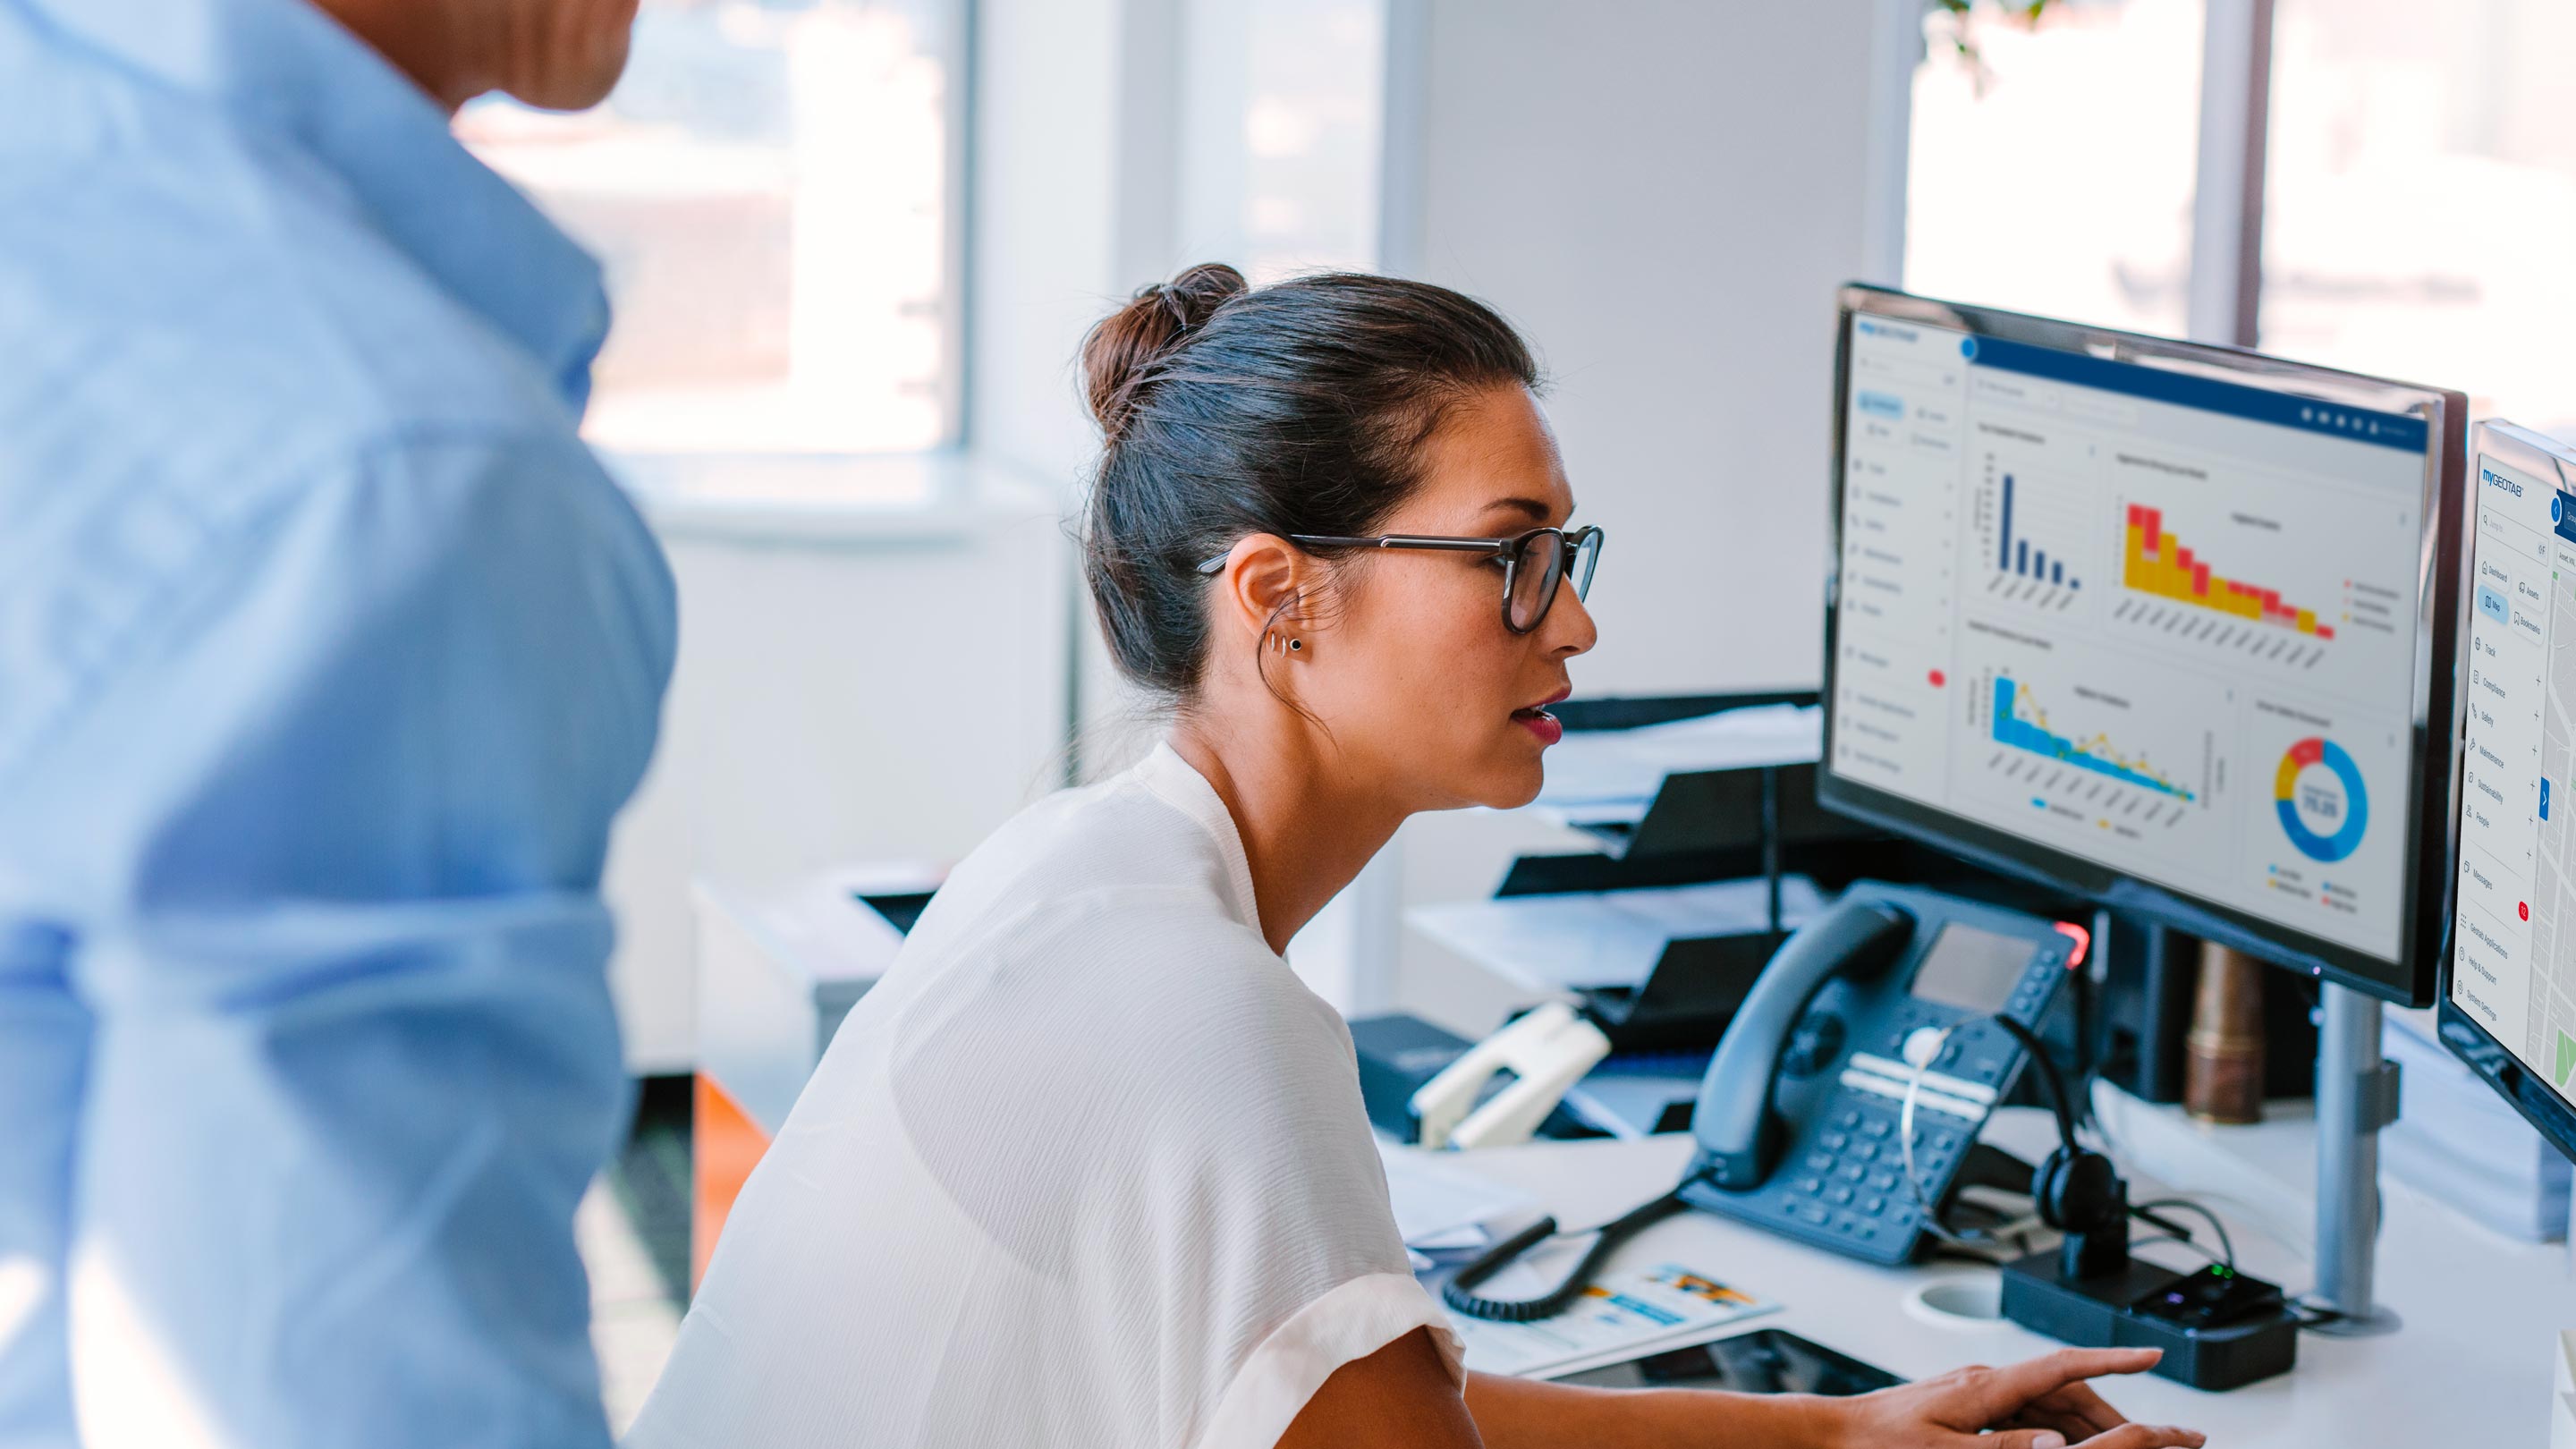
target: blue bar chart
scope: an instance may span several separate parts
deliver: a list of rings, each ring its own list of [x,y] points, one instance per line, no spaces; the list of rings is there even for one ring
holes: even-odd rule
[[[2146,763],[2143,757],[2120,750],[2107,736],[2096,734],[2081,741],[2050,729],[2047,714],[2010,674],[1996,675],[1990,731],[1994,742],[2156,793],[2191,802],[2195,797],[2191,790],[2172,781]]]
[[[2015,522],[2017,480],[2015,474],[2007,471],[2000,476],[1997,532],[1999,539],[1997,567],[2001,573],[2069,589],[2080,589],[2081,579],[2066,574],[2063,559],[2049,557],[2044,549],[2032,547],[2029,539],[2016,533]]]

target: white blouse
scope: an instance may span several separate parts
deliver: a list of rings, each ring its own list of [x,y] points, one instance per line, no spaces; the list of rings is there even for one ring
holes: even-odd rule
[[[665,1373],[626,1440],[626,1449],[737,1449],[741,1446],[1270,1446],[1334,1369],[1425,1326],[1457,1375],[1459,1347],[1438,1305],[1410,1275],[1359,1096],[1353,1047],[1342,1018],[1303,986],[1260,934],[1246,857],[1228,811],[1209,783],[1166,745],[1124,776],[1039,802],[965,859],[922,916],[885,979],[854,1008],[733,1210]]]

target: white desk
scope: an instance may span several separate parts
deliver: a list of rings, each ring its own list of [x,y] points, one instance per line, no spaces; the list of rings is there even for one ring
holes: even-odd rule
[[[2215,1445],[2315,1446],[2319,1449],[2539,1445],[2547,1442],[2552,1360],[2558,1330],[2576,1327],[2576,1292],[2564,1247],[2515,1244],[2390,1181],[2378,1269],[2379,1298],[2405,1320],[2398,1333],[2354,1340],[2302,1333],[2297,1366],[2286,1375],[2225,1393],[2204,1393],[2150,1375],[2110,1382],[2105,1396],[2132,1418],[2201,1428]],[[1973,1363],[2002,1364],[2063,1346],[2004,1321],[1951,1327],[1923,1322],[1903,1311],[1904,1296],[1931,1276],[1992,1272],[1966,1263],[1883,1269],[1816,1250],[1736,1222],[1694,1211],[1656,1225],[1620,1251],[1614,1262],[1677,1261],[1784,1305],[1744,1327],[1781,1327],[1914,1379]],[[1690,1138],[1674,1134],[1639,1142],[1583,1141],[1478,1150],[1455,1159],[1458,1166],[1531,1193],[1568,1226],[1600,1222],[1672,1185],[1690,1154]],[[2244,1268],[2299,1293],[2309,1287],[2310,1264],[2252,1222],[2219,1204]],[[2036,1108],[2000,1112],[1985,1138],[2036,1161],[2053,1139],[2053,1124]],[[2156,1261],[2189,1262],[2183,1249],[2149,1249]],[[2152,1183],[2132,1183],[2137,1199],[2152,1195]]]

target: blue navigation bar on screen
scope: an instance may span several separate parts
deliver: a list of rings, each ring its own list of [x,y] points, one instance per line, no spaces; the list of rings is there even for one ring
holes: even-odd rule
[[[2418,454],[2425,453],[2430,433],[2425,419],[2408,415],[2356,408],[2199,376],[1987,336],[1965,339],[1961,350],[1972,364],[2341,438]]]

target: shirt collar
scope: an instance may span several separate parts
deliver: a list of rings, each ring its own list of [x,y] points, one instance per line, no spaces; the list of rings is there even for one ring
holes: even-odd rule
[[[1259,934],[1261,929],[1247,855],[1231,812],[1212,784],[1167,742],[1161,742],[1134,770],[1135,777],[1156,795],[1198,824],[1213,840],[1223,861],[1234,919]]]
[[[218,105],[246,127],[279,135],[336,175],[374,226],[450,294],[533,354],[576,414],[587,401],[590,367],[606,335],[607,303],[598,265],[509,184],[456,142],[442,108],[369,46],[304,0],[23,0],[115,63]]]

